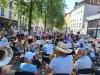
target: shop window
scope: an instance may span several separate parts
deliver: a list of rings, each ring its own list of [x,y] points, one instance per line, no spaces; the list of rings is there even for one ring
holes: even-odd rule
[[[1,16],[4,16],[4,9],[1,9]]]
[[[98,26],[100,29],[100,18],[98,21]]]
[[[88,29],[89,28],[96,28],[96,20],[91,20],[93,21],[89,21]]]

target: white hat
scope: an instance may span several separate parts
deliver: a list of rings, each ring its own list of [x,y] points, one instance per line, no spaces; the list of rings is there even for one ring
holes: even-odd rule
[[[63,43],[62,43],[59,48],[57,45],[56,49],[62,52],[67,53],[71,53],[73,51],[70,49],[68,49],[68,45]]]
[[[33,39],[33,37],[32,36],[28,36],[28,39]]]
[[[24,58],[28,60],[30,60],[34,57],[33,56],[37,55],[36,54],[29,51],[30,52],[26,52]]]

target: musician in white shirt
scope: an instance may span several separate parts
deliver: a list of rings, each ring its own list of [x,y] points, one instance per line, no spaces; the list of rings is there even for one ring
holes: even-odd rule
[[[7,33],[6,35],[5,33],[4,38],[1,39],[0,47],[1,46],[9,46],[9,42],[8,41],[9,37]]]
[[[79,48],[77,51],[77,55],[81,58],[77,60],[72,69],[73,72],[77,73],[78,71],[78,70],[86,68],[91,68],[92,67],[92,63],[91,59],[87,56],[86,57],[87,53],[87,50],[83,48]],[[80,75],[88,75],[86,74],[77,74]]]
[[[52,59],[51,63],[49,64],[51,65],[46,65],[46,72],[48,73],[52,73],[53,70],[53,74],[61,74],[59,75],[66,74],[71,75],[72,69],[72,58],[69,54],[68,56],[67,53],[71,53],[73,51],[69,49],[68,50],[68,45],[66,44],[61,44],[59,48],[57,45],[56,49],[58,50],[58,55],[60,55],[56,58]]]

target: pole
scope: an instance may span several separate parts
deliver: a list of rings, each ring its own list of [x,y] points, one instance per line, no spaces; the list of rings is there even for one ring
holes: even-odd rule
[[[94,20],[96,21],[96,37],[97,39],[98,27],[98,20]]]
[[[32,20],[32,14],[33,4],[33,0],[31,0],[30,6],[30,10],[29,19],[29,27],[28,25],[29,35],[30,33]]]

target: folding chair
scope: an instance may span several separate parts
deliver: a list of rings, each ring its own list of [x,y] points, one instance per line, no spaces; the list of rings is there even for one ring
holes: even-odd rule
[[[94,69],[90,68],[84,68],[86,69],[81,69],[78,71],[76,75],[81,74],[92,74],[93,75],[94,72],[95,74]]]
[[[34,73],[28,72],[15,72],[15,75],[36,75]]]
[[[15,61],[15,65],[17,62],[20,58],[21,54],[22,54],[24,53],[19,53],[18,49],[15,47],[15,43],[14,41],[13,46],[11,46],[11,50],[12,49],[14,53],[13,56]]]

